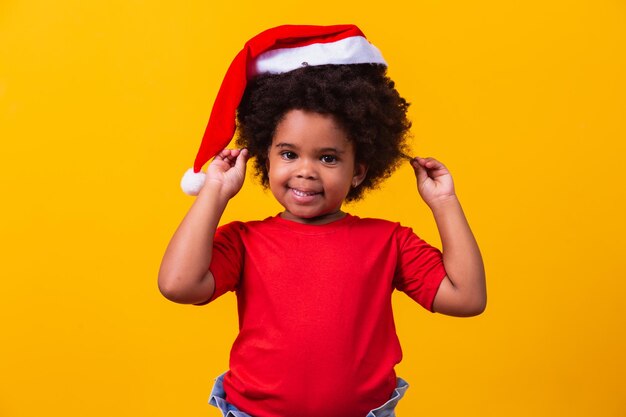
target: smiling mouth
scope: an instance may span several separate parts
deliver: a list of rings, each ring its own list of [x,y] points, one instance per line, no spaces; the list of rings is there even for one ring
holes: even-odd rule
[[[301,197],[310,197],[319,194],[321,194],[321,192],[309,191],[305,191],[294,188],[290,188],[291,190],[296,196]]]

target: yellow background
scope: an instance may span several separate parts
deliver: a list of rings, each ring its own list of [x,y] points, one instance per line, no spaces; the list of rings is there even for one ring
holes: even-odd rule
[[[483,316],[466,320],[429,314],[400,293],[394,299],[405,358],[397,371],[413,385],[398,408],[399,416],[626,416],[625,258],[626,14],[624,1],[389,1],[368,5],[361,1],[190,2],[114,1],[0,1],[0,113],[1,165],[0,416],[218,416],[219,412],[205,403],[214,377],[227,368],[228,353],[238,325],[232,293],[203,308],[172,304],[158,294],[156,276],[165,245],[192,201],[177,188],[181,174],[192,164],[215,94],[229,62],[247,39],[268,27],[286,23],[356,23],[383,52],[399,90],[411,103],[415,154],[436,156],[451,168],[460,197],[483,252],[488,276],[489,306]],[[405,165],[379,190],[347,209],[354,214],[400,220],[435,245],[440,244],[432,217],[417,195],[411,171]],[[278,212],[279,206],[251,180],[229,206],[223,220],[260,218]]]

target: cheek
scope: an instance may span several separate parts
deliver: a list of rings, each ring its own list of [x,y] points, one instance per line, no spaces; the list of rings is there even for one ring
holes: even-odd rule
[[[273,164],[272,165],[268,159],[267,164],[267,171],[268,181],[270,185],[278,183],[284,181],[286,173],[285,174],[286,169],[277,163]]]
[[[339,175],[334,175],[326,179],[325,183],[339,194],[347,194],[351,188],[352,178],[351,173],[347,171]]]

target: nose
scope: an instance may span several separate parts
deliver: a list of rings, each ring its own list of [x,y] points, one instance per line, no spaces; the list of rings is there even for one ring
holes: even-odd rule
[[[297,178],[312,179],[317,179],[317,173],[315,165],[315,162],[308,158],[299,158],[296,170],[296,174]]]

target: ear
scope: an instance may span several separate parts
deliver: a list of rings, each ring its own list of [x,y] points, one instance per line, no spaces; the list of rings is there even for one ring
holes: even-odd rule
[[[356,163],[351,185],[354,188],[358,187],[364,180],[366,177],[368,169],[368,166],[363,163]]]

